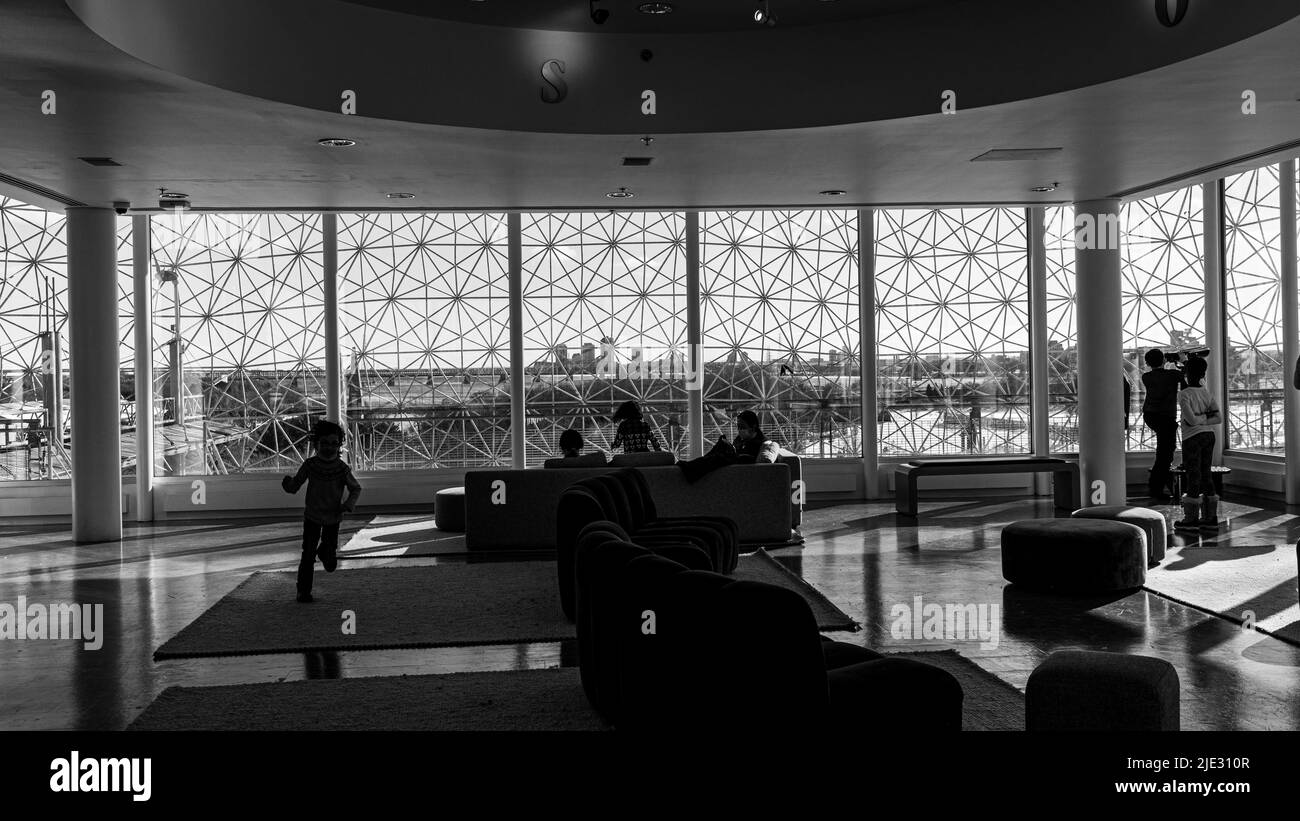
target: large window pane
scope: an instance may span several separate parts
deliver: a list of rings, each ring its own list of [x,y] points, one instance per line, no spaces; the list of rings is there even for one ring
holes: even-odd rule
[[[1120,213],[1121,241],[1121,300],[1124,360],[1116,365],[1116,375],[1129,380],[1131,391],[1126,438],[1128,451],[1154,451],[1155,437],[1142,421],[1144,354],[1149,349],[1178,350],[1204,343],[1203,199],[1199,185],[1123,204]],[[1050,443],[1052,452],[1078,453],[1077,390],[1077,340],[1075,302],[1074,208],[1070,207],[1045,208],[1047,272]]]
[[[720,436],[735,437],[734,416],[745,409],[757,413],[765,434],[799,455],[818,457],[856,457],[861,455],[860,327],[857,212],[814,210],[810,211],[708,212],[701,214],[701,274],[706,448]]]
[[[0,196],[0,480],[67,479],[70,475],[71,414],[70,407],[72,329],[67,324],[67,267],[66,222],[63,215]],[[133,395],[131,375],[134,346],[132,334],[131,219],[117,219],[119,316],[122,398],[119,406],[125,435],[134,423],[134,409],[127,400]],[[122,455],[125,473],[133,471],[133,451],[124,445]]]
[[[1225,257],[1225,314],[1228,340],[1227,363],[1229,405],[1226,446],[1242,450],[1278,453],[1284,452],[1283,393],[1289,385],[1290,368],[1283,362],[1280,299],[1280,203],[1278,166],[1270,166],[1224,179]]]
[[[527,417],[526,456],[529,466],[558,454],[558,435],[567,428],[579,429],[590,448],[610,451],[617,425],[611,420],[617,406],[628,399],[637,401],[663,448],[681,454],[685,447],[686,404],[685,381],[685,220],[681,213],[598,213],[524,214],[522,224],[524,348]]]
[[[160,455],[160,475],[292,471],[310,452],[308,437],[311,424],[325,414],[325,394],[321,233],[319,215],[285,214],[236,215],[180,213],[153,218],[155,383],[158,400],[156,452]]]
[[[876,215],[877,391],[884,408],[879,426],[881,457],[920,454],[1004,454],[1029,452],[1028,281],[1026,226],[1022,209],[882,210]]]
[[[353,465],[363,470],[487,466],[509,464],[509,307],[507,229],[504,215],[451,213],[342,215],[339,221],[340,330]]]
[[[1142,421],[1141,408],[1145,395],[1140,375],[1146,368],[1143,357],[1148,349],[1181,350],[1205,343],[1204,323],[1203,196],[1199,185],[1124,204],[1121,215],[1125,375],[1133,386],[1127,447],[1131,450],[1155,451],[1155,436]]]
[[[1075,293],[1075,254],[1073,229],[1074,209],[1069,206],[1051,206],[1044,209],[1044,240],[1046,255],[1047,348],[1048,380],[1049,449],[1053,453],[1078,453],[1078,362]]]

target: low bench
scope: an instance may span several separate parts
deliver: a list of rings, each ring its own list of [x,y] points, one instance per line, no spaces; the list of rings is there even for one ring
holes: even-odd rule
[[[1059,458],[1032,458],[1009,459],[918,461],[897,465],[895,472],[896,510],[898,514],[914,517],[918,514],[918,492],[917,481],[921,476],[958,475],[1014,474],[1052,472],[1055,505],[1058,509],[1073,511],[1080,506],[1080,480],[1078,464]]]

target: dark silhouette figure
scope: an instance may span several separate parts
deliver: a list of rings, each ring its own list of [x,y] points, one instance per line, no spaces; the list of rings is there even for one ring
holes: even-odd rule
[[[1167,370],[1165,354],[1159,349],[1151,349],[1143,356],[1150,370],[1141,375],[1146,394],[1142,409],[1144,422],[1156,435],[1156,453],[1148,484],[1148,494],[1152,499],[1161,500],[1169,498],[1170,492],[1167,488],[1170,478],[1170,469],[1177,443],[1178,431],[1177,419],[1178,391],[1186,385],[1182,370]]]
[[[561,435],[559,439],[559,446],[563,457],[567,458],[580,456],[584,445],[584,441],[580,432],[575,429],[567,429]]]
[[[760,427],[757,415],[752,411],[742,411],[737,417],[737,435],[733,443],[738,463],[775,462],[779,451],[776,443],[767,438]]]
[[[302,554],[297,577],[297,602],[312,602],[313,568],[318,554],[327,573],[337,568],[337,550],[339,529],[343,514],[353,512],[362,489],[348,465],[339,458],[340,449],[345,436],[341,426],[323,419],[316,423],[313,432],[316,453],[305,461],[295,476],[285,475],[281,483],[286,492],[295,494],[303,484],[307,484],[305,503]],[[345,488],[348,492],[347,499],[342,499]]]
[[[661,450],[657,436],[644,419],[637,402],[629,400],[620,406],[613,417],[614,421],[620,422],[612,445],[614,449],[622,445],[625,453],[645,452]]]

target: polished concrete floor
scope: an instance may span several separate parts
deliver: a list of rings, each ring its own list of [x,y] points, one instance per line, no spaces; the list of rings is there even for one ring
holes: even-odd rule
[[[954,649],[1019,689],[1048,652],[1067,647],[1149,654],[1170,660],[1180,673],[1184,730],[1300,730],[1300,648],[1149,592],[1082,598],[1039,596],[1009,590],[1000,573],[999,531],[1009,521],[1055,515],[1045,499],[989,497],[973,501],[925,499],[919,520],[897,518],[890,502],[815,507],[806,511],[803,547],[774,550],[774,556],[801,574],[864,627],[859,633],[835,633],[833,637],[881,649]],[[75,641],[0,641],[0,729],[122,730],[166,687],[567,666],[575,663],[575,649],[569,642],[493,647],[293,654],[153,661],[152,652],[255,571],[296,568],[300,520],[250,519],[130,525],[121,544],[73,546],[67,526],[10,524],[0,528],[0,601],[104,603],[106,630],[102,649],[88,651]],[[896,605],[914,606],[918,595],[923,603],[998,605],[1001,621],[995,642],[972,636],[951,638],[895,637]],[[1229,496],[1236,506],[1232,522],[1213,540],[1173,538],[1170,555],[1208,545],[1231,547],[1295,543],[1300,534],[1300,517],[1279,506]],[[425,558],[350,559],[343,568],[461,560],[454,555]],[[345,525],[343,540],[366,524],[369,517],[357,517]]]

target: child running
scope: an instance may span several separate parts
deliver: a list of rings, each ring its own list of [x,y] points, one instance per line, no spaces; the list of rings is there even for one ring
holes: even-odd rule
[[[333,572],[336,568],[339,529],[343,513],[353,513],[361,492],[361,487],[348,465],[339,458],[340,449],[345,437],[343,430],[338,424],[322,419],[314,425],[313,436],[316,453],[305,461],[295,476],[284,475],[282,485],[285,491],[294,494],[306,482],[302,555],[297,575],[297,602],[312,603],[313,572],[315,559],[318,554],[326,571]],[[349,492],[347,498],[343,499],[344,488]]]

